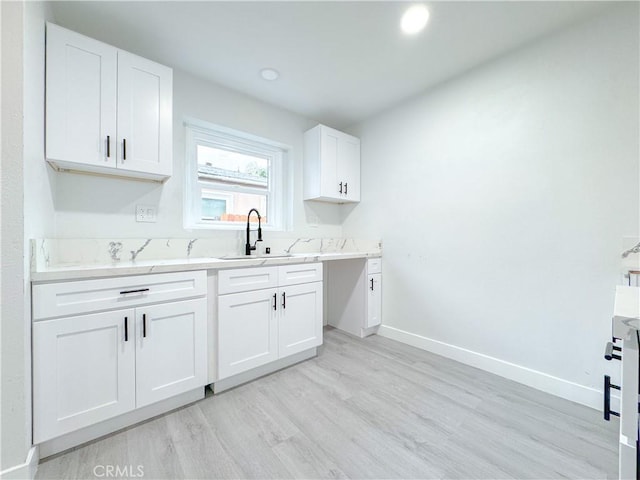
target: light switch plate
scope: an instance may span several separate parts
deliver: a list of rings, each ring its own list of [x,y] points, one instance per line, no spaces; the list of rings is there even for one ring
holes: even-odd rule
[[[136,205],[136,221],[139,222],[155,223],[157,219],[157,211],[155,206],[145,205]]]

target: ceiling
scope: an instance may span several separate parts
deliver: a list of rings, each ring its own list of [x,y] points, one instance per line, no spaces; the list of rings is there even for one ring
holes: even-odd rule
[[[335,127],[342,128],[365,119],[448,79],[554,31],[610,8],[614,2],[589,2],[521,1],[491,2],[479,1],[425,2],[432,14],[427,28],[416,36],[404,36],[399,29],[400,18],[410,3],[395,1],[354,2],[340,1],[254,2],[234,1],[222,2],[152,1],[132,2],[73,1],[51,3],[56,23],[84,34]],[[282,76],[276,81],[266,82],[258,72],[265,67],[276,68]]]

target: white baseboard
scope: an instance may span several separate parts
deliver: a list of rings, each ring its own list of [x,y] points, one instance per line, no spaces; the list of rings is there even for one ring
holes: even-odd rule
[[[598,410],[602,410],[602,391],[588,387],[540,372],[535,370],[469,350],[402,330],[385,325],[381,325],[377,334],[460,362],[489,372],[545,392],[563,398]]]
[[[34,479],[39,461],[39,451],[38,446],[32,446],[29,451],[25,463],[7,469],[0,472],[0,479],[5,480],[26,480],[24,479],[32,480]]]

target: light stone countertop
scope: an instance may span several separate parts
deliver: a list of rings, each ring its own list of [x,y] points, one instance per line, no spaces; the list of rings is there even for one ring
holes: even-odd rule
[[[122,261],[110,263],[94,264],[72,264],[41,267],[31,272],[31,282],[47,282],[88,279],[106,277],[200,270],[251,267],[303,263],[320,262],[338,260],[376,258],[381,257],[381,251],[359,251],[357,252],[301,253],[293,254],[289,256],[276,256],[272,257],[268,255],[226,259],[222,256],[218,257],[191,258],[136,261]]]
[[[616,289],[612,327],[613,336],[617,338],[628,339],[630,335],[635,334],[640,328],[640,287],[617,286]]]

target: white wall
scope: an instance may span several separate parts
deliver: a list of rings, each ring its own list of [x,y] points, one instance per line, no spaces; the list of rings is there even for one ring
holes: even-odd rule
[[[44,136],[45,132],[44,104],[45,100],[45,22],[53,19],[50,5],[45,1],[29,1],[25,3],[24,36],[24,147],[25,191],[24,207],[25,211],[25,238],[41,238],[53,235],[55,213],[53,199],[55,188],[56,173],[44,162],[45,154]]]
[[[29,403],[26,386],[30,380],[27,368],[28,351],[26,350],[23,282],[24,278],[23,169],[23,73],[22,69],[23,55],[23,25],[24,11],[22,2],[0,2],[1,20],[1,96],[2,134],[0,225],[2,233],[0,278],[1,282],[1,321],[0,326],[1,344],[0,348],[1,370],[0,472],[25,462],[30,445],[27,427],[29,420]]]
[[[26,415],[24,431],[29,446],[32,438],[31,342],[30,238],[53,237],[55,212],[53,205],[53,193],[55,186],[55,174],[44,162],[45,154],[45,112],[44,108],[45,94],[45,22],[53,19],[49,3],[41,1],[24,2],[23,87],[23,113],[24,199],[23,277],[24,321],[24,359],[26,376],[25,389],[25,406]],[[26,467],[34,469],[38,458],[29,458],[31,464]]]
[[[345,208],[344,235],[382,238],[384,250],[384,324],[394,328],[385,332],[481,366],[487,364],[482,358],[449,346],[459,347],[517,365],[509,371],[524,367],[587,387],[569,394],[578,401],[594,404],[606,365],[601,353],[609,337],[614,287],[619,281],[622,236],[638,234],[639,86],[638,3],[624,5],[593,21],[562,32],[474,70],[351,129],[362,141],[362,201],[356,208]],[[543,376],[538,380],[559,383]],[[548,387],[557,393],[563,386]]]
[[[2,46],[3,75],[2,80],[3,147],[2,156],[2,287],[2,454],[0,471],[5,471],[7,478],[27,476],[32,465],[25,465],[31,445],[31,337],[28,238],[49,236],[53,233],[54,217],[52,197],[51,176],[44,162],[44,21],[51,18],[49,6],[43,2],[2,2],[3,13]]]
[[[291,232],[279,234],[272,232],[266,234],[273,238],[281,236],[342,236],[340,210],[332,205],[302,204],[302,159],[304,131],[314,126],[316,122],[192,76],[174,69],[174,175],[163,185],[135,181],[70,174],[59,174],[56,180],[55,203],[56,223],[55,236],[61,238],[115,238],[236,236],[235,232],[197,230],[185,231],[183,227],[183,193],[185,165],[185,132],[183,124],[185,118],[190,117],[242,131],[291,146],[291,160],[293,171],[293,228]],[[135,204],[156,205],[158,209],[158,221],[154,224],[135,222]]]

